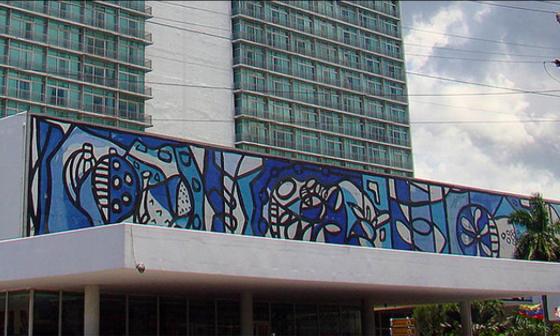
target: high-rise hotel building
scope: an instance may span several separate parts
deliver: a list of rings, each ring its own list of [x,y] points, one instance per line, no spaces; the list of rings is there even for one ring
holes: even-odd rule
[[[413,176],[406,84],[399,7],[398,1],[236,1],[232,2],[233,55],[236,147],[248,150],[323,163],[404,176]]]
[[[142,130],[151,125],[151,120],[144,110],[145,101],[151,98],[151,90],[144,83],[145,74],[151,70],[151,62],[144,57],[145,47],[151,43],[151,35],[145,31],[145,20],[151,17],[151,9],[142,1],[53,1],[36,0],[32,1],[0,1],[0,118],[23,111],[28,111],[121,127]]]

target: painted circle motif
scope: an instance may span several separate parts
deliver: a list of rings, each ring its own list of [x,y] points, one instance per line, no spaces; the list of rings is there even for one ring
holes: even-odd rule
[[[133,166],[125,159],[117,154],[115,150],[110,150],[109,154],[100,158],[93,171],[92,188],[100,209],[104,218],[107,223],[114,223],[125,219],[132,214],[138,195],[140,187],[139,179]]]
[[[478,205],[467,205],[460,210],[457,218],[456,227],[456,231],[458,243],[461,250],[465,255],[493,257],[498,257],[499,253],[499,237],[496,223],[487,209]]]

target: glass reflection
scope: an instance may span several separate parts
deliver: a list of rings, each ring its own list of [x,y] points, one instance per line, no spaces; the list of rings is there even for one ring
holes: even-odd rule
[[[38,335],[47,336],[54,336],[58,335],[59,304],[60,296],[58,292],[34,292],[33,313],[33,333]]]
[[[224,336],[231,336],[240,334],[240,306],[239,302],[229,301],[217,301],[217,335]]]
[[[189,301],[189,335],[195,335],[206,336],[215,335],[215,307],[213,301]]]
[[[9,292],[8,295],[8,335],[19,336],[28,335],[29,304],[29,292]]]
[[[159,305],[160,319],[160,331],[159,335],[164,336],[170,336],[187,335],[187,300],[184,298],[162,297],[161,296]]]
[[[339,335],[339,328],[340,320],[339,307],[335,305],[329,305],[325,306],[319,306],[319,327],[320,331],[319,335],[324,336],[330,336]]]
[[[123,295],[101,295],[100,300],[100,335],[125,335],[126,331],[126,297]]]
[[[0,334],[4,334],[5,324],[6,302],[6,293],[0,293]]]
[[[277,336],[290,336],[295,335],[295,327],[294,306],[291,304],[286,304],[274,303],[270,305],[271,315],[271,332]]]
[[[83,334],[84,298],[83,294],[79,293],[65,293],[65,291],[62,295],[62,306],[61,319],[62,317],[61,333],[62,335],[77,336]]]
[[[157,297],[135,296],[129,296],[128,302],[129,324],[129,336],[144,335],[157,335]]]
[[[256,302],[253,307],[254,317],[254,336],[267,336],[271,335],[270,316],[269,304],[264,302]]]
[[[361,311],[359,307],[345,306],[347,307],[341,307],[341,336],[360,336],[362,332],[361,331]]]
[[[296,332],[298,336],[314,336],[318,334],[317,306],[313,305],[300,305],[296,305]]]

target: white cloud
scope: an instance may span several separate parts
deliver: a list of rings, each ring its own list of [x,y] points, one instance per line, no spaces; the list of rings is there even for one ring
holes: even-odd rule
[[[540,100],[528,95],[514,94],[510,95],[470,96],[465,94],[504,91],[496,89],[437,80],[408,75],[408,90],[411,95],[427,93],[432,96],[410,98],[411,121],[454,121],[448,124],[412,124],[412,138],[416,177],[499,190],[527,194],[537,191],[542,192],[548,197],[560,198],[560,183],[551,168],[547,167],[545,157],[542,162],[535,162],[529,158],[530,152],[541,148],[543,142],[557,143],[557,123],[525,123],[521,121],[534,117],[543,118],[558,118],[551,107],[545,104],[555,100]],[[445,5],[427,19],[419,15],[413,15],[412,24],[417,30],[410,30],[405,37],[406,51],[410,53],[420,53],[428,55],[441,54],[442,50],[435,48],[447,46],[469,48],[462,45],[471,41],[464,39],[455,39],[448,36],[424,33],[419,30],[427,30],[468,36],[488,20],[492,20],[497,13],[487,6],[475,6],[461,1]],[[426,57],[407,56],[407,68],[414,72],[452,78],[504,87],[533,88],[543,86],[538,79],[541,74],[536,71],[536,67],[514,65],[503,63],[482,63]],[[406,43],[428,45],[421,52],[413,47],[407,47]],[[458,57],[480,57],[496,58],[491,55],[473,55],[465,54]],[[492,121],[486,124],[472,123],[461,123],[461,121]],[[505,55],[497,57],[508,60],[512,58]],[[495,36],[500,36],[500,32],[495,32]],[[556,150],[560,151],[560,146],[556,145]],[[492,46],[499,49],[504,46]],[[525,154],[526,160],[520,160]]]
[[[469,27],[464,16],[464,4],[460,2],[455,2],[442,9],[427,21],[423,21],[421,15],[414,15],[412,25],[415,30],[409,30],[405,37],[405,47],[413,49],[415,54],[427,55],[429,56],[411,56],[407,57],[407,67],[411,70],[415,70],[424,67],[430,60],[429,55],[433,55],[434,47],[441,47],[449,45],[462,45],[466,40],[440,34],[426,33],[430,31],[435,32],[451,32],[458,35],[469,35]],[[487,8],[483,8],[475,13],[474,17],[476,21],[482,20],[491,10]],[[422,47],[417,46],[422,44]]]
[[[415,128],[413,133],[415,138],[414,149],[418,152],[429,153],[429,159],[415,161],[417,177],[430,179],[480,188],[526,194],[536,191],[542,192],[549,197],[557,195],[560,188],[560,183],[551,172],[543,169],[539,170],[532,169],[521,163],[509,163],[490,155],[472,142],[469,133],[460,127],[438,127],[436,132],[423,128]]]

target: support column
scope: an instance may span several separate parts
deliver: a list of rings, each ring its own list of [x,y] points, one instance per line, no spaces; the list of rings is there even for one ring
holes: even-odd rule
[[[100,295],[99,286],[91,285],[85,287],[84,292],[84,335],[89,336],[99,336],[100,312]]]
[[[472,336],[472,321],[471,306],[471,302],[469,301],[461,301],[460,304],[461,323],[462,327],[462,336]]]
[[[29,293],[28,312],[28,336],[33,336],[34,332],[33,330],[34,326],[34,306],[35,290],[30,290]]]
[[[240,306],[241,310],[241,336],[253,336],[253,324],[254,326],[253,317],[253,297],[252,293],[248,292],[243,292],[241,295],[241,302]]]
[[[362,326],[362,336],[375,336],[375,322],[374,301],[371,299],[364,299],[362,302],[362,310],[361,314]]]

